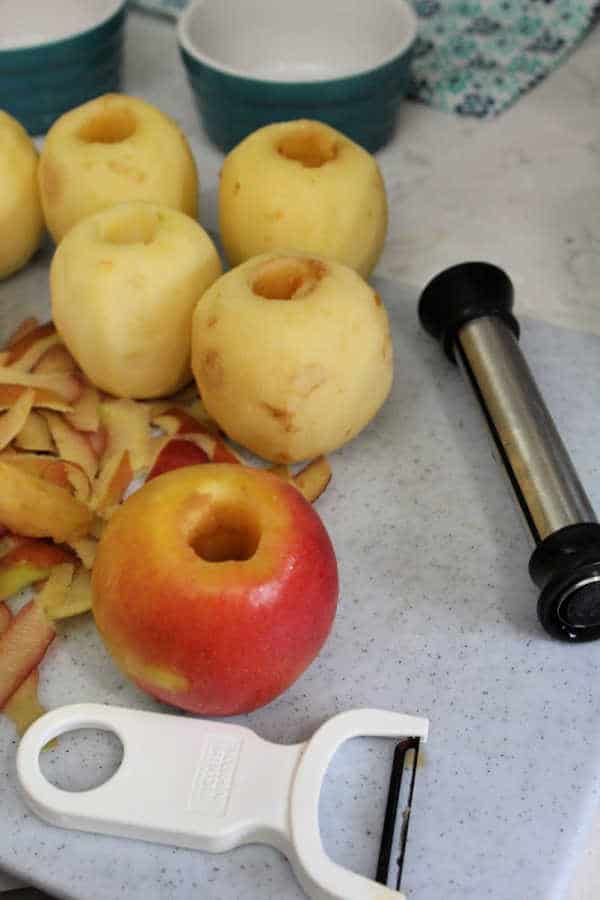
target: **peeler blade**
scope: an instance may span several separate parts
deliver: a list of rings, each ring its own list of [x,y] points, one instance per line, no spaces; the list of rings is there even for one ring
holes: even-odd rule
[[[408,837],[408,832],[419,756],[420,738],[411,737],[398,742],[394,752],[387,801],[375,880],[381,884],[399,891],[400,887]],[[409,778],[403,778],[407,757],[412,752],[411,770]]]

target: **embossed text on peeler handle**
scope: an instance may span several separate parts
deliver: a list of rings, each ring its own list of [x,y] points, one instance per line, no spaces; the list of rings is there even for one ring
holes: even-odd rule
[[[247,842],[265,842],[287,851],[287,804],[292,776],[304,745],[280,746],[264,741],[248,728],[236,725],[94,704],[77,704],[52,711],[35,722],[23,737],[17,755],[18,778],[27,802],[39,816],[56,825],[221,853]],[[112,731],[123,743],[123,759],[117,772],[101,786],[82,792],[63,791],[48,782],[39,768],[39,751],[49,740],[69,730],[96,728]]]

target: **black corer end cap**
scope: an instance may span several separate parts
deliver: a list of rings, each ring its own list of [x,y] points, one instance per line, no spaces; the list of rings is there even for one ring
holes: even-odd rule
[[[576,571],[572,572],[568,578],[555,578],[544,588],[539,597],[537,609],[539,621],[550,636],[563,641],[580,643],[600,639],[600,559],[595,563],[584,564]]]
[[[533,581],[542,589],[537,606],[538,618],[548,634],[563,641],[580,642],[600,639],[600,525],[596,522],[585,522],[567,526],[548,536],[539,544],[530,559],[529,570]]]
[[[426,331],[441,342],[450,360],[454,361],[454,340],[459,329],[471,320],[485,316],[496,316],[504,320],[518,338],[519,334],[518,323],[512,314],[514,290],[511,280],[501,268],[486,262],[466,262],[446,269],[432,279],[425,288],[419,300],[418,312],[421,323]]]

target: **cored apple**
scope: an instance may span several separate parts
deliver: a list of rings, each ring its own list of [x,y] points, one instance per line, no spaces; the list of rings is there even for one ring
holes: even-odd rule
[[[295,120],[270,124],[252,133],[233,149],[223,161],[219,187],[219,231],[226,258],[233,267],[256,255],[280,249],[301,251],[322,256],[345,264],[367,278],[379,259],[387,230],[387,203],[385,185],[376,159],[342,133],[322,122],[311,120]]]
[[[113,206],[85,218],[72,228],[59,245],[51,263],[50,280],[53,319],[62,340],[91,383],[116,396],[141,399],[169,395],[191,381],[190,360],[190,331],[194,308],[204,292],[221,273],[222,267],[217,251],[210,237],[196,221],[178,210],[145,202],[129,202]],[[21,381],[12,383],[50,388],[46,380],[41,384]],[[73,402],[80,398],[66,397]]]
[[[57,244],[77,222],[97,212],[122,202],[135,201],[159,203],[196,218],[198,201],[198,177],[195,162],[186,138],[174,121],[154,106],[138,98],[121,94],[106,94],[68,111],[55,121],[45,139],[40,158],[38,177],[41,202],[48,229]]]
[[[207,413],[230,439],[270,462],[290,464],[330,453],[355,437],[372,420],[388,396],[393,378],[393,349],[387,312],[378,294],[353,269],[325,258],[281,251],[256,256],[226,273],[212,284],[197,303],[192,322],[191,355],[194,376]]]
[[[44,221],[37,182],[37,152],[28,134],[18,121],[0,109],[0,279],[5,278],[23,267],[39,246],[44,231]]]
[[[335,552],[321,519],[297,489],[271,473],[238,465],[208,463],[177,469],[151,481],[127,499],[111,518],[100,540],[93,569],[93,609],[98,630],[117,664],[138,686],[163,701],[198,714],[229,715],[251,711],[273,700],[294,682],[318,654],[331,628],[339,590]]]

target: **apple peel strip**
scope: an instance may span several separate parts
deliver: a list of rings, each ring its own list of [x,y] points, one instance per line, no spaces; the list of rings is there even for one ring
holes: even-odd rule
[[[0,367],[0,384],[22,387],[30,387],[47,391],[56,395],[70,404],[79,397],[81,390],[81,385],[74,376],[64,373],[57,372],[53,373],[34,373],[15,371],[6,367]]]
[[[45,418],[38,411],[32,410],[14,440],[15,447],[25,452],[32,452],[55,453],[56,449],[47,424]]]
[[[0,450],[4,449],[13,441],[22,430],[32,410],[36,393],[31,389],[26,389],[23,394],[19,397],[11,408],[0,416]]]
[[[65,417],[59,415],[55,412],[45,411],[43,414],[47,422],[51,435],[58,450],[59,456],[68,461],[72,461],[78,464],[90,479],[94,478],[98,468],[98,459],[91,446],[82,433],[71,426]]]
[[[56,633],[54,628],[48,619],[42,606],[35,599],[29,601],[16,615],[0,638],[0,709],[2,709],[16,690],[42,660]]]
[[[35,317],[28,317],[21,321],[13,333],[9,337],[6,342],[7,351],[9,351],[21,340],[27,335],[36,330],[40,325],[39,320]]]
[[[38,697],[39,677],[39,672],[36,668],[22,681],[0,710],[14,723],[18,736],[22,736],[30,725],[47,711],[41,704]],[[12,621],[12,615],[6,604],[0,602],[0,639]]]
[[[51,347],[58,346],[61,342],[60,336],[54,331],[53,332],[37,340],[21,355],[15,356],[14,350],[10,351],[4,366],[14,372],[28,372],[32,370],[47,352]]]

